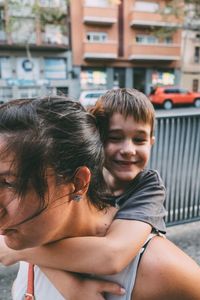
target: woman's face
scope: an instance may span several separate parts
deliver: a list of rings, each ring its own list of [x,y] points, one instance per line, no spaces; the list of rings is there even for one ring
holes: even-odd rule
[[[0,234],[4,235],[6,244],[11,248],[18,250],[20,249],[38,246],[70,236],[69,224],[70,218],[70,212],[69,208],[70,204],[68,195],[70,192],[70,184],[57,186],[56,187],[54,174],[49,173],[48,180],[49,189],[45,199],[48,200],[48,207],[39,215],[27,221],[24,221],[36,214],[40,208],[40,200],[34,189],[30,187],[27,193],[23,199],[20,199],[15,190],[16,175],[12,164],[13,156],[9,155],[3,158],[0,158]],[[3,144],[4,144],[2,138],[0,138],[0,152]]]

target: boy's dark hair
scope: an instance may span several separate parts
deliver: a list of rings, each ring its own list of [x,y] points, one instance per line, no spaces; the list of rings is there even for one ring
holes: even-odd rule
[[[103,95],[99,98],[94,107],[90,110],[93,115],[95,115],[100,132],[100,133],[104,143],[106,140],[109,127],[109,121],[114,113],[118,113],[122,114],[125,118],[128,116],[132,116],[136,122],[143,122],[151,126],[151,137],[154,131],[155,115],[155,111],[152,104],[147,96],[141,92],[135,89],[125,88],[120,88],[118,89],[113,89],[108,91]]]
[[[77,169],[82,166],[87,166],[90,170],[92,174],[88,192],[90,202],[101,210],[107,206],[103,196],[106,190],[106,186],[103,177],[104,153],[98,130],[97,131],[95,118],[82,107],[80,103],[68,99],[64,97],[55,96],[36,99],[26,99],[14,100],[0,106],[0,134],[5,141],[6,146],[0,153],[1,157],[5,157],[10,154],[14,154],[13,165],[16,171],[16,192],[23,200],[30,186],[35,190],[40,199],[41,207],[41,212],[47,205],[44,200],[44,196],[48,189],[46,173],[47,168],[52,168],[55,174],[57,184],[68,182],[72,180]]]

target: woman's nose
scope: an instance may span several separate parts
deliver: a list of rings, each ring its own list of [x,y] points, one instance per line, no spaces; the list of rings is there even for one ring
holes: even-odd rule
[[[5,213],[5,209],[1,207],[0,208],[0,220],[1,218]]]

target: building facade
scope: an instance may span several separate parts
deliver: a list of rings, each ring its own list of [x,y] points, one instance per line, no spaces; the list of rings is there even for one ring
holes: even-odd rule
[[[5,101],[11,98],[28,97],[40,96],[47,93],[56,93],[60,92],[67,93],[70,85],[71,71],[70,63],[71,61],[69,47],[68,28],[67,24],[68,20],[68,12],[66,0],[7,0],[9,1],[0,0],[0,93],[0,102]]]
[[[181,59],[182,57],[181,64],[181,85],[191,91],[198,92],[200,91],[200,3],[195,4],[188,4],[186,7],[186,16],[184,22],[184,29],[182,35],[182,52]]]
[[[200,91],[200,31],[190,30],[185,30],[183,33],[182,46],[183,44],[182,51],[182,59],[181,80],[181,85],[185,88],[191,91],[198,92]]]
[[[77,81],[76,89],[73,92],[75,97],[78,97],[81,91],[92,89],[106,89],[116,87],[134,87],[148,94],[153,86],[159,84],[169,85],[179,84],[180,78],[181,36],[180,20],[178,20],[171,14],[166,0],[121,0],[119,5],[113,4],[113,2],[108,0],[72,0],[70,4],[71,34],[72,40],[72,61],[75,77],[81,79]]]

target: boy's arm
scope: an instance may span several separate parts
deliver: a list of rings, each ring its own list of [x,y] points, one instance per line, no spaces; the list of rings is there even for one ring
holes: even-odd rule
[[[125,220],[115,219],[104,237],[81,237],[66,239],[41,247],[16,251],[13,254],[13,262],[17,260],[23,260],[42,266],[75,272],[86,273],[92,273],[101,275],[104,274],[114,274],[120,272],[137,254],[145,242],[152,228],[149,224],[143,222],[131,220]],[[7,262],[9,259],[7,255]]]
[[[112,282],[107,281],[88,278],[84,276],[68,272],[60,270],[50,269],[51,268],[42,267],[41,269],[52,283],[56,289],[60,292],[65,299],[75,300],[84,299],[91,300],[95,300],[106,299],[102,296],[104,292],[114,294],[119,296],[124,294],[125,290],[117,284]]]

